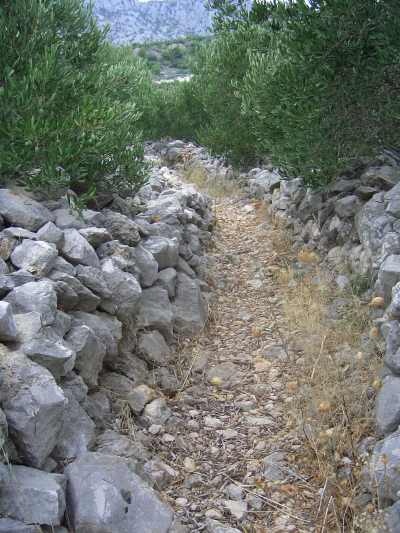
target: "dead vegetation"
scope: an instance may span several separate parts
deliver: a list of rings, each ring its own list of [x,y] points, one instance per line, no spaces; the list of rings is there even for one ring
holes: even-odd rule
[[[373,413],[375,394],[381,383],[376,379],[381,363],[381,357],[376,328],[371,327],[370,308],[351,287],[342,292],[335,286],[332,271],[322,266],[318,255],[305,249],[294,256],[288,233],[278,221],[269,216],[274,229],[271,235],[274,249],[279,252],[280,264],[274,275],[283,303],[284,317],[286,321],[290,359],[287,387],[292,396],[289,413],[303,436],[304,446],[296,459],[317,485],[321,487],[319,503],[315,518],[321,532],[333,532],[366,531],[358,526],[360,512],[364,511],[359,504],[360,480],[363,466],[360,461],[360,445],[365,438],[373,434]],[[372,501],[366,507],[366,511],[373,513],[376,507]]]

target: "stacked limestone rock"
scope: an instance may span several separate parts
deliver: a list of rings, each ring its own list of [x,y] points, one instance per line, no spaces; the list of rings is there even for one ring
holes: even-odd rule
[[[213,219],[207,198],[192,187],[173,182],[167,168],[159,170],[134,198],[117,198],[103,211],[83,210],[80,215],[71,211],[65,199],[44,205],[19,192],[0,190],[0,407],[0,442],[3,452],[0,479],[0,532],[71,531],[78,533],[164,532],[177,530],[170,508],[160,500],[154,490],[153,457],[147,446],[152,434],[172,416],[160,389],[171,394],[179,385],[169,366],[173,357],[173,344],[176,337],[196,335],[204,326],[207,316],[207,260],[202,251],[210,238]],[[121,404],[127,406],[138,427],[135,441],[117,432]]]
[[[286,179],[275,169],[255,169],[250,172],[248,186],[251,193],[270,202],[273,212],[279,217],[294,231],[297,245],[319,250],[327,255],[327,260],[339,267],[347,266],[354,273],[366,276],[375,295],[383,298],[385,309],[375,321],[386,343],[384,366],[382,373],[383,383],[377,398],[376,409],[376,422],[377,434],[384,438],[372,449],[372,457],[366,472],[366,484],[373,495],[378,495],[380,506],[389,507],[386,513],[386,520],[391,531],[400,531],[400,472],[399,468],[400,446],[400,228],[400,166],[393,154],[386,154],[371,164],[361,164],[338,178],[325,191],[316,191],[305,187],[302,178]]]

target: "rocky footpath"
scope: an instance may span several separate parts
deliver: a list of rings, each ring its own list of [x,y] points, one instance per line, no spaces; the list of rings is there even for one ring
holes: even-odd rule
[[[270,207],[270,212],[294,237],[294,249],[315,252],[321,257],[327,268],[336,273],[335,282],[342,291],[351,291],[355,287],[364,294],[363,299],[369,303],[373,320],[380,337],[379,344],[383,346],[383,367],[380,374],[381,384],[376,400],[376,432],[378,439],[369,439],[359,447],[364,461],[366,449],[369,453],[364,474],[364,487],[378,503],[378,507],[386,509],[384,515],[388,531],[400,532],[400,474],[398,466],[398,459],[400,452],[400,366],[400,159],[397,153],[388,150],[374,161],[360,161],[341,175],[321,191],[307,187],[302,178],[287,178],[279,169],[269,166],[254,169],[235,177],[251,197],[264,201]],[[190,168],[199,165],[205,170],[211,184],[216,176],[231,180],[234,176],[233,170],[221,160],[209,157],[205,149],[191,144],[179,148],[175,145],[159,147],[166,161],[182,161],[182,165]]]
[[[214,221],[208,198],[193,187],[181,183],[170,169],[154,165],[149,182],[132,198],[110,197],[102,210],[72,211],[66,197],[56,201],[39,202],[22,191],[0,189],[0,443],[2,451],[0,469],[0,532],[26,533],[40,531],[63,532],[162,533],[183,531],[172,510],[153,488],[168,469],[153,450],[153,440],[163,426],[174,427],[174,417],[166,401],[181,385],[173,371],[176,343],[182,338],[196,335],[205,327],[208,311],[209,287],[207,281],[208,263],[204,250],[210,240]]]

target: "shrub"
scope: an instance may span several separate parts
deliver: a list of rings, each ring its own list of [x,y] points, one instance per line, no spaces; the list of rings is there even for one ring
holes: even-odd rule
[[[127,65],[126,56],[114,55],[105,41],[105,33],[97,28],[89,8],[84,7],[80,0],[14,0],[0,5],[0,72],[2,72],[0,118],[2,126],[0,133],[0,172],[3,181],[12,182],[17,180],[26,185],[48,192],[56,192],[68,186],[82,193],[91,193],[95,190],[130,191],[143,181],[145,173],[141,132],[145,114],[139,108],[145,101],[146,74],[140,63]]]

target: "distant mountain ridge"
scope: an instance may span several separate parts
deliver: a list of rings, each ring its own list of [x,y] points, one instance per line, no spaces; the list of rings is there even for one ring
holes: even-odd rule
[[[138,42],[169,40],[188,35],[204,35],[208,33],[211,25],[211,13],[206,9],[204,0],[151,0],[143,3],[137,0],[94,0],[93,4],[94,12],[101,26],[110,25],[109,39],[116,44],[125,44]]]

